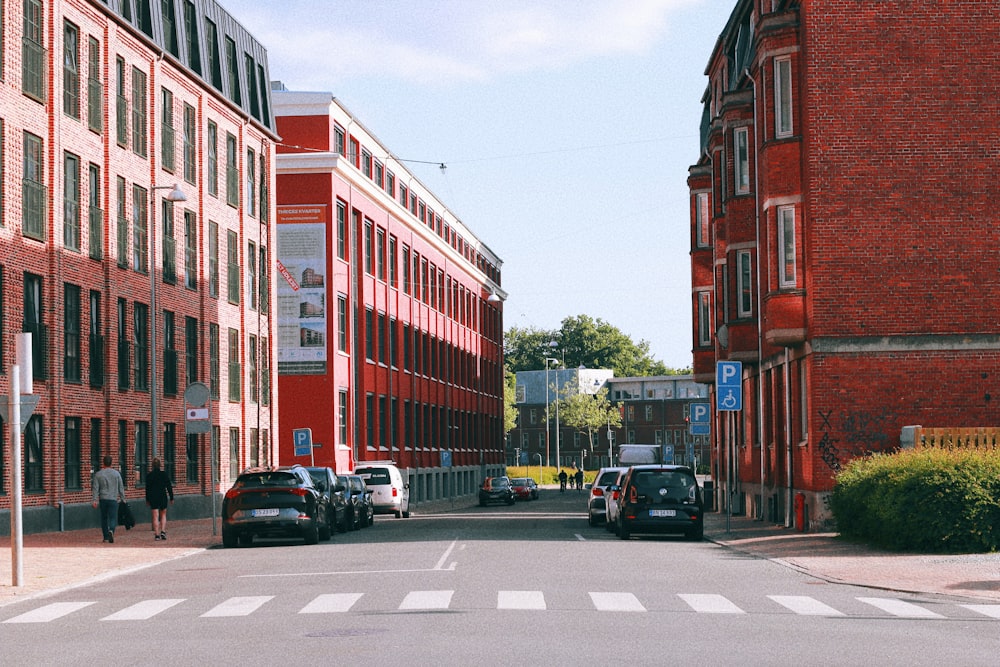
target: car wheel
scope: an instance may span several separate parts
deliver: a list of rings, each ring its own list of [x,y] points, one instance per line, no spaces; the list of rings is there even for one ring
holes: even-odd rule
[[[329,520],[329,515],[327,520],[319,530],[319,536],[320,540],[325,541],[330,540],[332,536],[333,528]]]
[[[614,522],[606,520],[605,523],[605,528],[607,532],[612,533],[614,532]]]
[[[702,541],[704,538],[704,527],[703,523],[699,523],[694,527],[690,529],[686,532],[686,536],[693,541]]]
[[[308,529],[306,529],[303,535],[306,544],[313,545],[318,543],[319,539],[319,528],[317,523],[313,521]]]
[[[402,518],[402,512],[401,510],[397,510],[396,512],[395,510],[395,518],[399,519]]]
[[[485,507],[487,506],[487,502],[484,500],[480,500],[479,504],[481,507]]]
[[[359,518],[353,508],[350,512],[349,520],[348,518],[347,522],[348,530],[354,531],[359,529]]]
[[[593,527],[597,525],[596,517],[592,514],[588,514],[588,522],[591,527]]]
[[[405,518],[409,518],[410,516],[410,512],[408,508],[408,506],[402,513],[402,517]]]
[[[223,548],[236,548],[238,545],[238,536],[234,531],[223,529],[222,534]]]
[[[506,503],[508,506],[513,505],[515,504],[515,500],[514,498],[510,498]]]
[[[238,536],[238,541],[241,546],[251,546],[253,541],[253,534],[242,534]]]
[[[349,527],[347,513],[345,511],[338,525],[338,531],[342,533],[346,533]]]
[[[620,539],[624,540],[628,540],[631,536],[629,527],[624,521],[620,521],[618,525],[618,535]]]

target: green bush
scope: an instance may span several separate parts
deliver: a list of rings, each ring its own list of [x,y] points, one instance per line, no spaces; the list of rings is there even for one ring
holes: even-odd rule
[[[1000,453],[969,450],[922,449],[879,454],[853,460],[838,474],[830,499],[830,508],[842,535],[889,549],[904,551],[961,553],[997,551],[1000,546]]]

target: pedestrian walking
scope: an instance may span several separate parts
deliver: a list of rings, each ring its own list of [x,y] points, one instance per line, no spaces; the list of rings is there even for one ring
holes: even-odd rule
[[[114,531],[118,521],[118,500],[125,501],[125,492],[122,478],[118,470],[112,468],[112,457],[105,455],[102,460],[102,468],[93,475],[92,484],[92,506],[100,509],[100,522],[104,543],[114,543]]]
[[[166,532],[167,510],[168,504],[173,502],[174,494],[169,475],[161,469],[161,462],[159,458],[154,458],[152,462],[152,471],[147,475],[145,495],[147,505],[151,508],[152,522],[152,529],[155,540],[166,540]]]

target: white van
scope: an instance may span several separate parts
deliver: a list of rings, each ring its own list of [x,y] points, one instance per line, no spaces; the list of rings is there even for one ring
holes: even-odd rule
[[[398,468],[391,462],[375,462],[367,461],[356,467],[352,474],[360,476],[371,491],[375,514],[393,514],[398,518],[406,518],[410,517],[409,504],[409,485]]]

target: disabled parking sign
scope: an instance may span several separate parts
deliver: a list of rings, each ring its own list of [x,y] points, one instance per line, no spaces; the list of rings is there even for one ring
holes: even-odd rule
[[[721,361],[717,363],[716,384],[716,410],[721,411],[742,411],[743,398],[742,393],[742,362]]]

